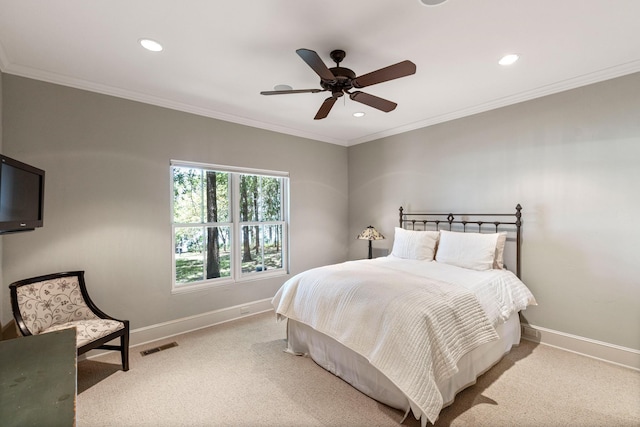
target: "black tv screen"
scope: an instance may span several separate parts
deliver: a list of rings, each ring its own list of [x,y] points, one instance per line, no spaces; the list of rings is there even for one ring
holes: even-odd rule
[[[44,171],[13,159],[0,155],[0,233],[32,230],[43,225],[44,183]]]

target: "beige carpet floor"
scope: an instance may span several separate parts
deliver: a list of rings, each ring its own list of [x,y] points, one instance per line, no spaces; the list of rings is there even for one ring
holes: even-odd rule
[[[285,323],[276,323],[274,313],[264,313],[131,349],[130,372],[119,371],[119,355],[112,353],[78,363],[77,426],[160,426],[398,426],[403,416],[401,412],[374,401],[318,366],[310,359],[284,353]],[[473,386],[460,393],[453,404],[442,411],[436,426],[537,426],[541,427],[640,426],[640,372],[584,357],[543,345],[522,341],[521,345],[513,350]],[[174,341],[179,346],[143,357],[140,351]],[[420,424],[411,416],[401,425],[415,427]]]

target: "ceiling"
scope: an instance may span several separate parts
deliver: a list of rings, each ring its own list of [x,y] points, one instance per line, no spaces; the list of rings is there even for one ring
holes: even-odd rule
[[[191,0],[185,1],[155,0],[58,0],[54,1],[0,0],[0,68],[3,72],[107,94],[233,122],[332,143],[349,146],[627,74],[640,71],[640,0],[449,0],[437,6],[424,6],[420,0],[262,0],[248,1]],[[312,120],[328,93],[264,96],[259,94],[283,83],[297,89],[319,88],[319,76],[295,53],[300,47],[316,51],[328,67],[334,66],[329,57],[330,50],[343,49],[347,55],[341,65],[361,75],[407,59],[417,64],[416,74],[361,89],[367,93],[399,103],[394,111],[384,113],[343,96],[335,105],[326,119]],[[140,38],[152,38],[164,46],[163,52],[148,52],[137,43]],[[507,68],[497,63],[508,52],[520,54],[520,60]],[[363,118],[352,117],[357,110],[367,113]]]

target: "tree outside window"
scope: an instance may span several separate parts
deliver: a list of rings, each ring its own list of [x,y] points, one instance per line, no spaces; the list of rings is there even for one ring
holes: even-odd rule
[[[285,176],[272,176],[244,171],[227,171],[222,168],[210,168],[175,162],[172,166],[173,202],[173,234],[175,247],[173,253],[175,277],[174,282],[176,287],[209,282],[231,281],[263,274],[285,270],[286,246],[285,199],[289,179]]]

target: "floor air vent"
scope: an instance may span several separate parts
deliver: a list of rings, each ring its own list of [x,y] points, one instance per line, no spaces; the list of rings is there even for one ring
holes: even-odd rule
[[[141,356],[145,356],[165,350],[179,345],[175,342],[172,342],[161,346],[141,351]]]

